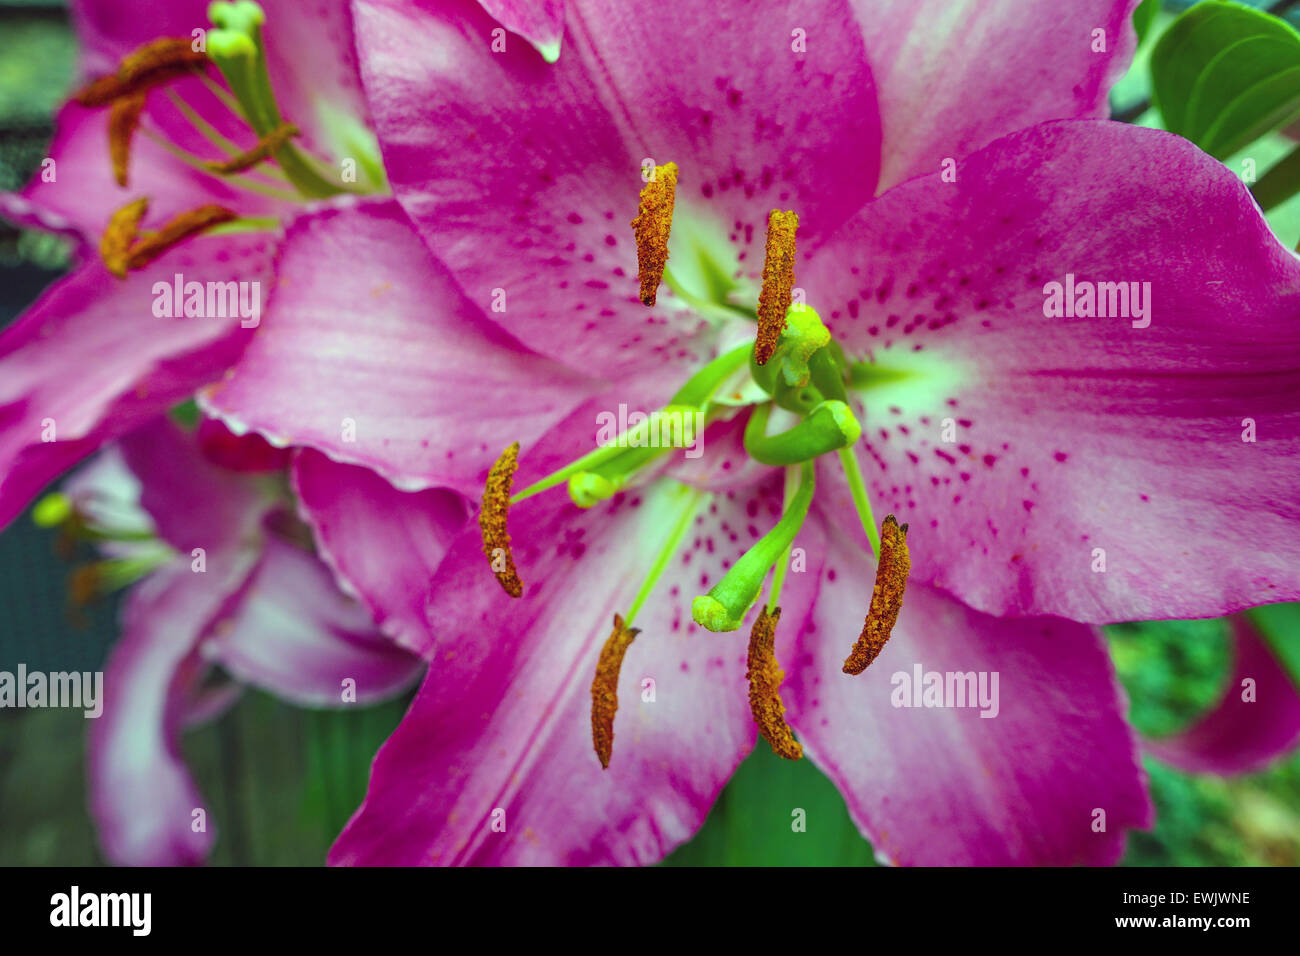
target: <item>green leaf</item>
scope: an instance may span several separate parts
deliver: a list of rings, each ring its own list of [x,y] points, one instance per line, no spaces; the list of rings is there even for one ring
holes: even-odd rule
[[[1160,39],[1152,53],[1153,97],[1167,129],[1187,138],[1217,158],[1224,159],[1262,135],[1300,115],[1300,35],[1286,22],[1248,7],[1214,0],[1196,6],[1178,19]]]
[[[759,738],[753,753],[742,763],[715,804],[699,834],[664,860],[670,866],[724,865],[733,866],[865,866],[876,864],[871,845],[860,836],[836,787],[807,759],[788,761],[775,756],[766,742]]]
[[[1142,0],[1134,13],[1134,24],[1139,45],[1145,41],[1160,9],[1160,0]]]

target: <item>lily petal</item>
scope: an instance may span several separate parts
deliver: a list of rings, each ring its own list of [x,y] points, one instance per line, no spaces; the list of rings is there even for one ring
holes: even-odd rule
[[[259,540],[261,524],[273,501],[244,476],[214,466],[203,457],[194,437],[166,418],[161,418],[123,437],[118,444],[126,464],[138,476],[141,484],[140,505],[149,515],[160,536],[185,556],[199,546],[209,555],[228,559],[243,544]]]
[[[410,686],[423,670],[423,662],[379,635],[365,609],[337,591],[328,568],[307,551],[271,537],[241,601],[214,625],[212,636],[204,642],[203,653],[239,679],[303,706],[338,707],[354,702],[371,703],[390,698]]]
[[[1126,829],[1151,825],[1152,813],[1134,737],[1124,718],[1124,703],[1103,641],[1096,629],[1055,618],[996,619],[978,612],[927,586],[910,584],[891,640],[871,667],[858,677],[842,674],[840,665],[860,626],[873,575],[871,559],[836,524],[819,515],[826,536],[825,561],[819,573],[789,576],[790,607],[813,607],[793,654],[788,656],[790,675],[783,698],[806,753],[839,787],[858,826],[880,854],[900,865],[1055,865],[1115,863],[1122,854]],[[985,675],[987,708],[920,708],[916,671]],[[913,707],[900,706],[903,684],[911,686]]]
[[[1300,598],[1300,505],[1294,493],[1294,460],[1300,452],[1300,261],[1277,242],[1244,185],[1228,169],[1172,134],[1107,122],[1048,123],[1008,136],[966,160],[955,184],[933,177],[911,181],[881,196],[803,268],[801,280],[850,355],[873,364],[859,370],[860,457],[875,505],[912,525],[913,576],[949,590],[981,611],[997,614],[1050,614],[1090,622],[1213,616],[1262,603]],[[1113,318],[1047,317],[1052,286],[1073,282],[1137,284],[1143,307]]]
[[[650,311],[638,299],[637,258],[629,223],[637,213],[644,161],[680,167],[669,267],[690,269],[703,249],[728,283],[761,270],[766,215],[776,204],[798,208],[805,236],[824,235],[873,193],[879,161],[879,130],[872,83],[855,18],[840,0],[685,5],[662,0],[627,6],[572,0],[564,5],[569,27],[564,57],[550,65],[521,43],[494,53],[488,41],[494,22],[475,4],[363,0],[354,6],[362,68],[394,192],[427,244],[473,301],[484,305],[503,289],[510,306],[489,316],[526,345],[582,371],[599,369],[611,377],[657,364],[693,368],[712,343],[711,326],[673,294]],[[792,30],[813,21],[826,24],[808,55],[797,51]],[[695,36],[710,46],[707,62],[683,36]],[[736,22],[773,24],[761,31],[735,29]]]
[[[1173,737],[1147,741],[1146,747],[1156,758],[1188,772],[1227,775],[1254,772],[1300,745],[1300,691],[1253,624],[1242,614],[1232,620],[1235,654],[1233,674],[1218,705],[1183,732]]]
[[[428,654],[433,642],[425,621],[425,607],[429,594],[429,578],[470,516],[469,502],[459,494],[440,488],[411,493],[401,492],[369,469],[336,463],[320,453],[304,449],[295,456],[292,476],[303,519],[311,526],[322,559],[332,569],[341,589],[361,600],[383,632],[413,653]]]
[[[531,498],[512,509],[511,532],[525,588],[522,599],[509,600],[485,565],[476,528],[456,539],[433,582],[429,624],[438,641],[429,675],[409,713],[375,759],[368,797],[330,852],[334,864],[636,864],[656,861],[695,832],[725,781],[756,739],[745,693],[745,643],[706,633],[690,620],[689,599],[757,537],[757,525],[769,525],[780,508],[780,488],[769,485],[762,501],[720,496],[702,509],[633,626],[642,630],[623,660],[611,766],[603,772],[592,747],[589,690],[600,650],[617,612],[623,615],[691,492],[664,482],[583,512],[558,497]]]
[[[1108,90],[1125,73],[1137,45],[1131,14],[1140,0],[1044,0],[1029,10],[1021,0],[854,0],[878,88],[884,142],[880,192],[911,177],[937,172],[945,159],[961,159],[997,138],[1043,121],[1108,117]]]
[[[152,574],[133,589],[124,607],[122,635],[109,657],[104,676],[103,715],[89,724],[88,771],[91,810],[105,857],[115,865],[197,865],[205,859],[215,837],[210,810],[191,779],[181,755],[179,737],[206,667],[198,651],[200,637],[212,621],[234,600],[254,558],[252,552],[243,552],[237,565],[211,577],[194,574],[187,562],[177,562]],[[205,829],[194,829],[198,809],[204,812]]]
[[[17,322],[0,334],[0,512],[0,527],[9,522],[48,481],[105,442],[150,420],[216,377],[237,359],[251,334],[237,319],[155,317],[155,282],[170,288],[177,272],[206,281],[267,281],[273,241],[264,234],[198,237],[147,268],[118,281],[98,263],[87,264],[50,288]]]
[[[564,0],[480,0],[481,5],[495,19],[511,31],[519,34],[529,41],[547,62],[554,62],[559,58],[564,31]]]
[[[200,395],[201,405],[239,435],[253,428],[278,446],[301,445],[317,448],[336,460],[371,467],[405,490],[442,485],[476,495],[498,451],[520,436],[541,435],[590,392],[589,381],[525,350],[482,316],[423,247],[396,203],[389,200],[310,214],[290,225],[278,267],[273,322],[268,321],[229,378]]]

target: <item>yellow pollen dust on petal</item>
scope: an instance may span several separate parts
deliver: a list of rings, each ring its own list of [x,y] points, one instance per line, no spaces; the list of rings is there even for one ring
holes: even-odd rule
[[[144,91],[123,97],[113,102],[111,110],[108,129],[110,156],[116,182],[123,187],[128,186],[128,170],[131,141],[138,124],[140,115],[145,105],[147,95]]]
[[[641,301],[647,306],[655,306],[658,288],[667,264],[669,238],[675,201],[678,168],[674,162],[654,167],[651,178],[641,190],[638,215],[631,223],[634,229],[638,263],[638,277]]]
[[[749,699],[753,718],[760,732],[778,756],[795,761],[802,757],[802,746],[795,738],[784,716],[784,707],[778,692],[785,675],[776,660],[774,645],[776,628],[779,622],[781,611],[779,607],[770,612],[764,606],[752,627],[748,652]]]
[[[122,60],[117,72],[93,81],[74,94],[74,99],[82,105],[89,107],[102,107],[124,97],[135,95],[150,88],[199,70],[209,61],[207,54],[193,49],[193,39],[186,37],[166,37],[151,42],[137,49]]]
[[[236,213],[220,205],[208,204],[175,216],[155,232],[144,234],[129,248],[126,268],[133,270],[142,268],[182,241],[199,234],[213,227],[238,218]]]
[[[248,169],[267,159],[292,138],[298,136],[300,132],[297,127],[289,123],[282,123],[264,137],[251,149],[223,161],[204,162],[205,169],[220,174],[230,174]]]
[[[755,345],[755,361],[760,365],[765,365],[775,352],[780,336],[786,325],[786,315],[792,301],[798,217],[795,212],[773,209],[769,215],[761,289],[757,310],[758,328]]]
[[[899,615],[910,569],[910,559],[906,539],[908,524],[899,525],[891,513],[882,522],[879,561],[871,601],[861,634],[843,666],[843,673],[859,675],[878,657],[888,640]]]
[[[613,629],[603,646],[598,659],[596,673],[591,686],[592,702],[591,720],[592,724],[593,746],[603,768],[608,769],[612,753],[614,720],[618,707],[617,687],[622,664],[626,651],[640,631],[626,626],[621,616],[614,614]]]
[[[142,197],[117,210],[112,216],[101,240],[100,249],[101,257],[110,272],[119,278],[124,278],[127,272],[130,248],[137,238],[139,223],[147,211],[148,198]]]
[[[504,450],[491,468],[485,485],[479,521],[482,537],[483,550],[497,579],[507,594],[516,599],[522,595],[523,584],[515,567],[507,525],[507,520],[513,477],[518,464],[519,443],[515,442]]]

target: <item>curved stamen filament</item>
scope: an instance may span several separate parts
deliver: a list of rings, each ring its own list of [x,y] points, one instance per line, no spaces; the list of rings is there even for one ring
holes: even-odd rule
[[[554,487],[583,472],[594,472],[612,481],[616,475],[599,467],[611,463],[620,456],[626,456],[627,465],[639,468],[667,449],[662,448],[648,449],[634,445],[650,433],[652,425],[657,428],[665,416],[684,415],[702,410],[723,383],[745,365],[751,348],[745,344],[714,359],[687,381],[670,400],[669,404],[644,421],[622,433],[607,445],[598,448],[531,485],[511,498],[513,504]],[[661,417],[652,422],[652,416]]]
[[[854,449],[851,445],[840,449],[838,453],[850,490],[855,507],[873,553],[878,559],[881,553],[881,544],[873,516],[871,506]]]
[[[685,501],[678,519],[652,565],[629,608],[626,620],[629,625],[633,622],[642,607],[647,600],[689,528],[703,501],[707,497],[706,493],[683,485],[681,489],[685,495]]]
[[[299,130],[290,123],[282,123],[273,130],[262,137],[255,146],[225,160],[205,162],[205,168],[216,173],[229,174],[246,170],[261,163],[269,158],[293,137],[299,135]]]
[[[779,613],[778,606],[786,574],[789,567],[793,542],[793,538],[774,567],[773,578],[766,606],[770,612]],[[785,479],[783,501],[783,513],[789,509],[797,490],[801,469],[796,466],[788,466],[785,470]]]
[[[289,202],[297,202],[302,198],[294,193],[257,182],[247,178],[248,173],[235,174],[228,177],[221,177],[206,167],[207,160],[188,152],[152,130],[146,125],[141,125],[139,132],[164,149],[174,157],[202,173],[219,178],[225,183],[253,193]]]
[[[238,155],[242,150],[238,144],[221,133],[210,123],[189,103],[172,88],[166,91],[172,104],[199,134],[228,157]],[[263,176],[276,180],[281,184],[288,184],[287,178],[277,167],[267,166],[257,170],[254,175]],[[243,118],[241,113],[236,113],[242,123]]]

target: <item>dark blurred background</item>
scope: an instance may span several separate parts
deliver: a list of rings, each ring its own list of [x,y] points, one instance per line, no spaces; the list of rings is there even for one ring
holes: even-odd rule
[[[342,713],[300,710],[251,690],[223,719],[184,736],[185,755],[208,802],[218,834],[213,865],[320,865],[330,843],[364,794],[370,758],[404,712],[406,701]],[[1184,775],[1147,760],[1158,818],[1154,832],[1131,836],[1126,865],[1300,864],[1300,756],[1292,755],[1267,771],[1233,779]],[[858,835],[835,788],[807,761],[784,763],[761,743],[722,795],[698,837],[671,856],[668,864],[871,865],[872,848]],[[102,864],[86,809],[84,774],[85,721],[76,710],[0,710],[0,865]],[[66,595],[70,565],[55,554],[54,533],[36,528],[27,513],[0,534],[0,669],[12,670],[20,660],[48,670],[100,670],[116,634],[117,595],[73,613]],[[0,189],[18,189],[40,164],[52,132],[51,118],[73,83],[76,49],[61,2],[0,2]],[[1132,703],[1131,721],[1150,735],[1173,732],[1213,703],[1226,679],[1230,655],[1221,621],[1128,625],[1107,629],[1114,659]],[[0,219],[0,326],[9,322],[67,267],[67,250],[58,238],[16,228]],[[790,807],[808,810],[808,832],[790,832]],[[1291,646],[1300,638],[1299,613],[1281,617]],[[1140,82],[1120,87],[1136,100],[1145,95]]]

